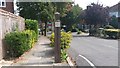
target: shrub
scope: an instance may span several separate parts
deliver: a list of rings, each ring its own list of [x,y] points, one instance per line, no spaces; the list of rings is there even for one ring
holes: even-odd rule
[[[103,28],[108,29],[114,29],[114,27],[110,25],[107,25]]]
[[[96,34],[98,35],[95,35],[102,38],[103,36],[103,32],[104,28],[98,28],[96,32],[98,32]]]
[[[66,51],[67,47],[68,49],[71,42],[72,36],[70,32],[61,32],[61,39],[60,37],[61,45],[60,43],[61,51],[61,60],[64,60],[62,61],[66,60],[67,55]],[[52,33],[50,38],[51,44],[49,45],[53,47],[54,45],[54,33]]]
[[[25,28],[29,30],[34,30],[36,34],[36,41],[37,41],[39,33],[38,28],[38,21],[29,19],[26,19],[25,22]]]
[[[81,34],[81,31],[77,31],[77,34]]]
[[[28,49],[32,48],[33,45],[35,40],[35,35],[36,33],[35,32],[30,30],[25,30],[27,31],[19,32],[17,31],[6,34],[5,39],[5,41],[8,47],[9,54],[7,54],[11,57],[18,57],[24,53],[24,52],[30,50]]]
[[[60,38],[61,44],[61,49],[63,49],[69,47],[69,45],[71,41],[71,37],[72,37],[70,32],[61,32],[61,40]],[[50,38],[51,44],[49,45],[53,47],[54,45],[54,33],[52,33]]]
[[[66,50],[61,49],[61,60],[64,61],[66,60],[68,56],[66,52]]]
[[[96,29],[94,28],[89,30],[89,35],[91,36],[95,36],[96,33]]]
[[[104,29],[103,35],[104,33],[105,39],[108,35],[109,38],[120,38],[120,30],[118,29]]]

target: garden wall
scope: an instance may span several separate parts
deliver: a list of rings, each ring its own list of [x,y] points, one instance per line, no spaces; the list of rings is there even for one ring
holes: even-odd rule
[[[19,30],[20,31],[24,30],[25,27],[24,18],[23,18],[19,16],[17,16],[9,12],[5,11],[1,9],[0,10],[0,60],[4,57],[6,52],[5,47],[4,41],[3,40],[6,34],[12,31]]]

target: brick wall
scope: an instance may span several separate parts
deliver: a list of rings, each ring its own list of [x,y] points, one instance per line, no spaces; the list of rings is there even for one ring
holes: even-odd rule
[[[24,30],[25,24],[24,23],[24,19],[22,17],[18,16],[15,15],[9,12],[5,11],[1,9],[0,10],[0,61],[5,55],[6,50],[5,52],[5,46],[2,40],[3,40],[6,34],[10,32],[15,30],[17,27],[19,31],[20,31]]]

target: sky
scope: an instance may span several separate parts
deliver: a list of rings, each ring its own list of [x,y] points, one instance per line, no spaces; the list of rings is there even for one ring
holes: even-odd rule
[[[97,3],[102,4],[104,5],[102,6],[112,6],[118,3],[119,1],[120,3],[120,0],[72,0],[75,1],[75,4],[80,4],[78,5],[84,9],[86,9],[86,6],[89,5],[94,2],[95,3],[99,2]]]
[[[102,6],[112,6],[118,3],[119,1],[120,3],[120,0],[71,0],[75,2],[75,4],[80,4],[78,5],[84,9],[86,9],[86,5],[87,6],[94,2],[95,3],[99,2],[97,3],[102,4],[104,5]],[[15,7],[14,5],[16,11],[17,8],[15,4],[14,3]],[[15,2],[17,1],[15,0],[14,0]]]

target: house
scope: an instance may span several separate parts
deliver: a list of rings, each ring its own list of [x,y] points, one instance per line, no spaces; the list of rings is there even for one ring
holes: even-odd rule
[[[111,7],[109,7],[109,15],[111,19],[109,20],[111,20],[110,25],[111,25],[117,28],[120,28],[120,1],[119,3]],[[115,18],[116,18],[116,19],[115,20]],[[113,23],[113,21],[114,21],[114,22]]]
[[[115,16],[120,19],[120,12],[119,14],[120,10],[119,8],[120,8],[119,4],[120,6],[120,1],[119,3],[109,8],[109,15],[112,16],[110,17]]]
[[[13,0],[0,0],[0,9],[2,9],[9,12],[14,13],[14,4]]]

